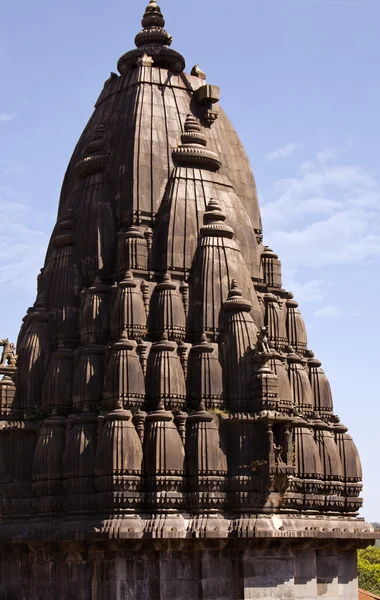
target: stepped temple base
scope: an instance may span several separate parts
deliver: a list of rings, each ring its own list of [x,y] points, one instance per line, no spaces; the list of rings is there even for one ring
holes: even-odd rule
[[[373,542],[374,534],[372,528],[362,520],[309,517],[239,517],[231,520],[217,515],[187,519],[173,515],[162,515],[152,519],[139,517],[106,521],[98,529],[92,521],[54,521],[38,525],[30,522],[0,526],[1,554],[0,600],[123,600],[188,600],[313,599],[320,598],[358,600],[356,549]]]

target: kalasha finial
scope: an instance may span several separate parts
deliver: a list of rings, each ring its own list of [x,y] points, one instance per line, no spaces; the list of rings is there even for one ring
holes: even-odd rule
[[[232,239],[234,236],[234,231],[230,226],[225,223],[226,215],[222,210],[218,201],[212,198],[208,203],[203,218],[204,224],[200,231],[201,237],[214,236],[223,237]]]
[[[186,118],[185,125],[185,132],[197,132],[201,131],[201,127],[199,122],[198,120],[193,114],[189,113]]]
[[[218,201],[213,198],[211,198],[207,205],[206,212],[208,212],[221,211],[221,207]],[[223,215],[224,217],[225,220],[225,215]]]
[[[231,286],[229,294],[229,298],[236,297],[242,297],[243,294],[242,291],[238,285],[236,279],[232,279],[231,284]]]
[[[182,73],[185,68],[185,61],[182,55],[170,48],[172,41],[171,35],[164,29],[165,21],[160,8],[155,0],[151,0],[147,6],[141,22],[143,29],[135,36],[135,44],[138,50],[133,50],[128,52],[121,57],[118,62],[118,70],[122,74],[137,66],[141,68],[157,67],[167,69],[175,73]]]
[[[252,304],[250,301],[243,297],[243,293],[236,280],[237,279],[232,279],[230,289],[227,300],[224,302],[223,307],[225,311],[230,312],[238,312],[242,311],[245,312],[250,312],[252,308]]]
[[[170,46],[172,42],[172,38],[168,32],[164,30],[165,21],[160,8],[155,1],[149,3],[145,11],[142,21],[143,30],[139,33],[137,35],[135,39],[136,46],[139,48],[151,44],[156,44],[166,46]]]
[[[184,125],[184,131],[181,136],[181,144],[177,147],[173,149],[172,153],[173,161],[176,166],[199,168],[217,172],[221,166],[221,161],[218,155],[207,148],[207,139],[205,135],[202,131],[201,125],[198,119],[190,112],[186,118]]]
[[[150,0],[149,4],[146,8],[142,21],[142,25],[144,28],[157,27],[165,27],[165,21],[160,8],[157,4],[155,0]]]

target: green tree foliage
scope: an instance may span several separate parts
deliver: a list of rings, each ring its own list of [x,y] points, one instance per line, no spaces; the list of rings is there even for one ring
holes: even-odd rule
[[[380,595],[380,547],[369,547],[358,551],[358,564],[359,586],[361,588],[376,595]]]

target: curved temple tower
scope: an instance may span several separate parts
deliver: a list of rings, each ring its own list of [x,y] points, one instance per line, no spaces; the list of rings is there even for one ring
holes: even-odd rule
[[[279,257],[264,244],[255,183],[246,154],[231,123],[219,105],[220,88],[209,83],[198,65],[187,76],[183,56],[173,49],[160,8],[151,0],[135,40],[136,48],[122,56],[98,98],[94,112],[75,149],[64,179],[57,220],[38,282],[37,300],[26,316],[19,336],[17,373],[0,381],[1,409],[0,448],[1,487],[0,546],[2,550],[0,598],[122,600],[223,600],[264,598],[357,600],[356,549],[375,538],[372,528],[359,517],[362,470],[354,442],[334,412],[330,386],[320,362],[308,348],[305,325],[294,296],[282,287]]]

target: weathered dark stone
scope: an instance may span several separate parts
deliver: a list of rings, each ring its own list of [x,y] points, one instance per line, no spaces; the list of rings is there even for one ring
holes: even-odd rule
[[[357,594],[355,549],[374,540],[374,530],[357,516],[361,503],[362,474],[358,452],[350,435],[334,413],[331,389],[321,364],[307,347],[306,325],[291,293],[283,289],[279,257],[263,243],[256,189],[248,160],[234,129],[219,105],[220,91],[196,65],[187,76],[183,57],[173,49],[160,7],[150,0],[135,40],[137,48],[123,55],[99,96],[94,113],[74,150],[63,185],[57,222],[38,281],[37,301],[24,318],[16,350],[8,339],[0,340],[3,349],[0,365],[0,541],[0,600],[132,599],[201,600],[341,598],[353,600]]]

